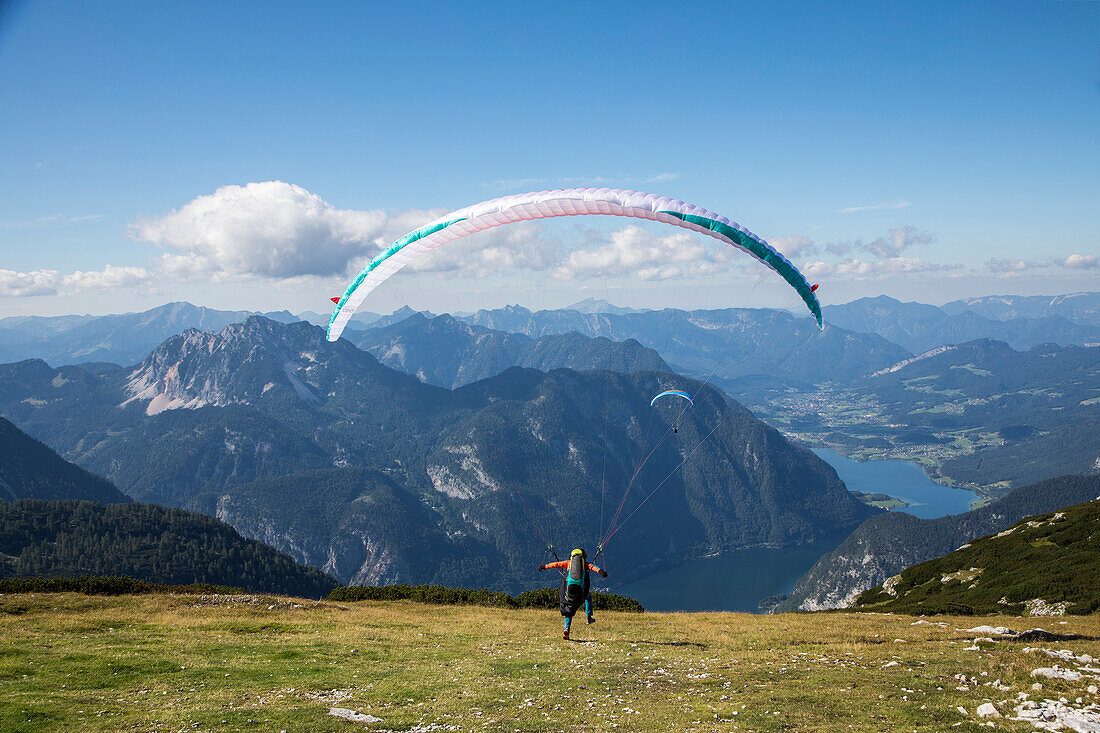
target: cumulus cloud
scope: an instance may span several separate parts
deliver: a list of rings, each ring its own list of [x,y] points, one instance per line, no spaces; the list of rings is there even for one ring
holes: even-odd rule
[[[985,265],[990,272],[998,274],[1004,274],[1008,275],[1021,273],[1036,269],[1048,268],[1050,264],[1040,262],[1030,261],[1019,259],[998,259],[994,258],[986,261]]]
[[[514,224],[487,230],[453,241],[409,263],[406,269],[411,272],[442,272],[471,274],[480,277],[494,273],[520,269],[537,270],[547,270],[559,263],[558,245],[546,236],[541,225],[536,222],[519,222]]]
[[[928,262],[920,258],[906,257],[894,257],[879,260],[867,261],[856,258],[834,263],[820,261],[807,263],[802,269],[807,278],[849,278],[859,280],[869,280],[882,279],[899,275],[909,275],[934,272],[946,272],[963,268],[961,264],[940,264]]]
[[[915,245],[931,243],[935,239],[931,234],[919,231],[912,225],[889,229],[887,236],[877,238],[869,242],[862,240],[832,243],[826,246],[826,250],[834,254],[842,256],[855,251],[861,251],[869,253],[881,258],[898,257],[903,250]]]
[[[130,226],[130,237],[170,250],[156,260],[155,269],[174,280],[206,278],[216,281],[250,278],[285,280],[314,277],[347,276],[360,270],[375,255],[399,237],[445,214],[445,209],[396,211],[338,209],[302,187],[279,181],[223,186],[211,194],[197,197],[179,209],[162,216],[141,219]],[[481,275],[517,268],[549,269],[557,263],[553,250],[536,223],[521,223],[462,238],[410,263],[406,272],[442,272]]]
[[[64,274],[54,270],[40,270],[29,272],[19,272],[7,270],[0,270],[0,297],[23,297],[43,295],[55,295],[68,292],[85,292],[101,290],[111,290],[147,284],[151,279],[150,271],[139,267],[119,267],[108,265],[102,271],[77,271],[70,274]]]
[[[775,249],[789,259],[810,254],[817,251],[819,247],[814,241],[807,237],[800,235],[791,235],[789,236],[769,237],[767,240]]]
[[[413,210],[393,214],[380,210],[363,211],[337,208],[305,189],[279,180],[219,187],[214,193],[197,197],[179,209],[165,215],[140,219],[130,225],[130,237],[169,250],[159,263],[162,268],[176,277],[210,277],[227,280],[236,277],[287,278],[302,276],[325,276],[345,274],[351,263],[377,251],[395,237],[439,215],[435,212]]]
[[[934,239],[933,235],[918,230],[911,225],[889,229],[886,235],[870,241],[861,240],[835,242],[820,244],[805,236],[797,235],[769,237],[767,241],[788,258],[804,257],[825,252],[842,257],[858,252],[867,253],[879,258],[892,258],[900,256],[901,252],[915,245],[931,243]]]
[[[1092,269],[1100,267],[1100,257],[1093,254],[1082,254],[1076,253],[1068,256],[1059,262],[1064,267],[1076,269]]]
[[[984,262],[990,272],[1006,276],[1021,275],[1025,273],[1032,273],[1037,270],[1056,271],[1067,269],[1091,269],[1100,268],[1100,259],[1097,255],[1076,253],[1063,257],[1057,257],[1044,261],[1033,261],[1018,259],[991,259]]]
[[[564,261],[553,271],[554,277],[565,280],[620,276],[630,274],[646,280],[663,280],[689,275],[712,274],[723,269],[729,253],[720,251],[728,248],[708,248],[695,236],[687,232],[677,232],[663,236],[658,236],[637,225],[630,225],[611,233],[610,241],[594,249],[580,249],[569,252]]]
[[[888,202],[869,205],[853,206],[840,209],[838,212],[843,214],[876,210],[881,210],[902,209],[910,206],[911,202],[903,200],[898,200],[893,202]]]
[[[51,270],[41,270],[29,272],[19,272],[7,270],[0,270],[0,295],[14,297],[57,294],[62,274]]]

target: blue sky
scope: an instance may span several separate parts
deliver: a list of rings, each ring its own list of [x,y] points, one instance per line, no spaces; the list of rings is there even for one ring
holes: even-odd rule
[[[510,192],[587,185],[633,188],[674,196],[727,215],[773,242],[816,281],[825,303],[882,293],[932,303],[991,293],[1058,293],[1100,288],[1100,2],[551,4],[18,2],[0,4],[0,276],[0,315],[140,310],[173,299],[226,308],[324,310],[357,268],[387,241],[443,212]],[[494,259],[456,248],[364,306],[380,311],[404,304],[446,310],[533,298],[533,305],[562,305],[592,294],[632,305],[661,305],[690,291],[695,306],[746,305],[746,285],[762,306],[795,303],[759,269],[734,261],[706,279],[648,280],[590,272],[570,281],[548,275],[578,246],[615,257],[632,245],[673,254],[686,244],[657,224],[637,230],[603,217],[554,222],[483,236],[470,245],[518,254]]]

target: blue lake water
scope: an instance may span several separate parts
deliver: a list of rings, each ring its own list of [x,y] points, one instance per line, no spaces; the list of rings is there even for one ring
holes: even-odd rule
[[[833,549],[833,543],[779,549],[753,548],[701,559],[614,589],[639,601],[648,609],[656,611],[734,611],[757,612],[760,599],[770,595],[790,592],[797,580],[810,569],[821,555]],[[902,510],[922,518],[933,518],[967,511],[977,497],[974,493],[937,484],[930,479],[918,465],[906,461],[890,460],[860,462],[842,457],[833,450],[821,449],[813,451],[831,465],[850,490],[872,493],[884,493],[901,499],[912,505]]]
[[[820,556],[834,547],[833,543],[777,549],[753,548],[696,560],[674,569],[662,572],[613,590],[634,598],[650,611],[730,611],[759,612],[758,602],[768,595],[790,592],[797,580],[810,569]]]
[[[921,518],[933,518],[968,511],[971,503],[979,497],[973,492],[938,484],[931,480],[919,465],[902,460],[874,460],[862,462],[847,458],[830,449],[812,449],[815,453],[834,468],[849,490],[870,493],[883,493],[906,501],[910,506],[894,511],[903,511]]]

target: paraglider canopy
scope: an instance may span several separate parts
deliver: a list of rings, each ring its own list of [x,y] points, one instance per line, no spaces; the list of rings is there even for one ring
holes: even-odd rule
[[[666,390],[655,396],[651,401],[650,405],[653,406],[657,401],[659,399],[665,396],[677,396],[686,399],[691,403],[694,404],[693,396],[681,390]]]
[[[514,222],[561,216],[592,215],[623,216],[657,221],[702,233],[739,249],[771,268],[796,290],[821,328],[823,323],[820,305],[812,287],[801,273],[780,253],[761,238],[727,218],[683,201],[636,191],[604,188],[573,188],[513,195],[491,200],[450,213],[401,237],[370,261],[351,283],[335,307],[328,329],[328,341],[336,341],[359,305],[372,290],[410,262],[437,247],[472,233]]]

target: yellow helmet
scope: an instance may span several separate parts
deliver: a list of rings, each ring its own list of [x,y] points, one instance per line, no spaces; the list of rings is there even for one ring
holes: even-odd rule
[[[580,555],[586,557],[586,551],[581,548],[575,548],[571,553],[571,557],[575,555]]]

